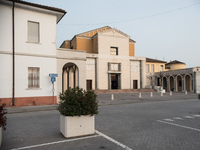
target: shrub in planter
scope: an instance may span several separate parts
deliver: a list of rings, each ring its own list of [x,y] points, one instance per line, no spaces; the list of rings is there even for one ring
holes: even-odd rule
[[[6,130],[6,121],[7,119],[5,115],[7,113],[5,108],[6,104],[4,103],[0,105],[0,127],[4,130]]]
[[[200,101],[200,94],[198,94],[198,98]]]
[[[2,130],[6,130],[6,121],[7,119],[5,115],[7,113],[5,108],[6,104],[4,103],[0,105],[0,146],[1,148],[2,136]]]
[[[62,92],[59,96],[60,100],[57,110],[64,116],[74,116],[89,115],[93,115],[98,114],[98,104],[96,99],[97,95],[92,91],[86,91],[81,88],[77,87],[75,88],[70,88],[63,93]]]
[[[61,113],[60,120],[60,130],[63,135],[68,138],[69,137],[83,136],[86,135],[94,134],[95,130],[94,129],[94,115],[99,113],[98,112],[98,104],[96,99],[97,95],[92,91],[86,91],[81,88],[77,87],[75,88],[70,88],[63,93],[62,92],[59,96],[60,100],[57,110]]]

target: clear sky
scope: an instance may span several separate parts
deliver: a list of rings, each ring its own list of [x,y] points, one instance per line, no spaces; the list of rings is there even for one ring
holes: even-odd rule
[[[186,68],[200,66],[200,0],[23,0],[31,2],[64,9],[68,12],[58,24],[57,29],[57,48],[61,45],[64,40],[70,40],[74,35],[94,29],[102,27],[107,25],[113,28],[114,27],[129,35],[132,39],[136,41],[136,47],[135,56],[147,57],[155,59],[164,60],[168,62],[171,60],[178,60],[186,63]]]

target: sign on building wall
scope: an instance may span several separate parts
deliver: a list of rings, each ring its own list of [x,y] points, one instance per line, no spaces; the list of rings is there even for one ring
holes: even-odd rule
[[[131,71],[139,71],[140,70],[140,66],[139,61],[132,61],[131,64]]]
[[[118,71],[120,69],[118,67],[120,66],[117,64],[111,64],[111,70],[114,71]]]

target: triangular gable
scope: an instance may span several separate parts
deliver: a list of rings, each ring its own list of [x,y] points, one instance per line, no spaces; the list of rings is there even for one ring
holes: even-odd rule
[[[105,33],[106,36],[106,34],[109,35],[113,35],[117,36],[126,37],[130,38],[130,36],[119,30],[115,28],[111,28],[111,29],[100,32],[103,34]]]
[[[106,26],[96,29],[85,32],[75,35],[77,36],[81,36],[88,37],[92,37],[97,33],[102,32],[107,30],[112,29],[112,28],[108,26]]]

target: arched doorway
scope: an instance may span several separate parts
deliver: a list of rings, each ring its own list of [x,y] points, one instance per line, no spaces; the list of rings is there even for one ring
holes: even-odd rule
[[[172,76],[170,76],[170,91],[174,91],[175,90],[174,87],[174,77]]]
[[[157,77],[157,86],[161,86],[161,78],[159,77]]]
[[[70,88],[68,87],[74,88],[79,85],[79,80],[78,82],[79,76],[79,71],[77,65],[73,63],[68,63],[63,66],[62,77],[62,91],[64,91],[68,89]]]
[[[177,89],[178,91],[182,91],[182,76],[178,75],[177,78]]]
[[[190,75],[186,75],[185,78],[185,86],[186,90],[190,92],[191,90],[191,76]]]
[[[167,77],[163,77],[163,90],[164,88],[167,92]]]

